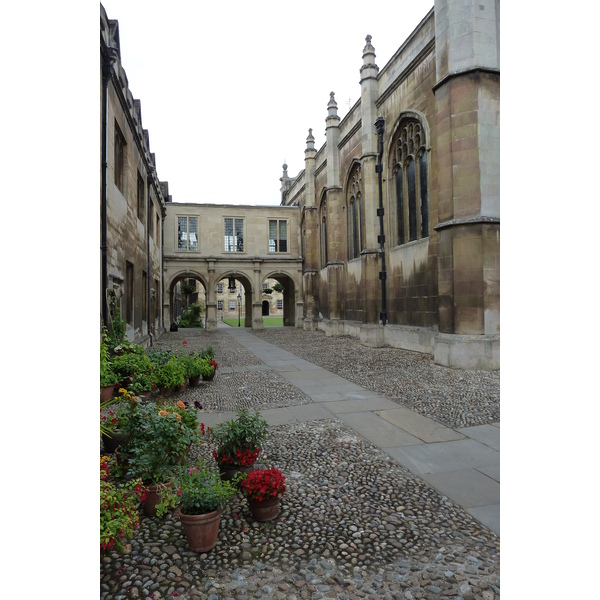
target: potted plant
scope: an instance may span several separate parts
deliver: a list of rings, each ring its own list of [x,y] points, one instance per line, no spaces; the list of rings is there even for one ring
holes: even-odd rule
[[[122,485],[116,485],[102,478],[102,461],[101,463],[100,500],[100,547],[102,552],[112,548],[119,552],[123,550],[127,541],[131,539],[139,526],[140,520],[138,509],[140,501],[144,496],[140,479],[134,480]]]
[[[175,481],[175,486],[170,490],[164,504],[174,505],[179,502],[178,515],[191,550],[198,552],[205,552],[212,549],[216,544],[222,511],[229,500],[236,492],[236,488],[231,482],[222,480],[217,472],[209,469],[201,459],[198,464],[181,467]]]
[[[252,416],[247,409],[243,408],[239,411],[236,419],[226,421],[206,430],[209,441],[215,447],[212,453],[219,467],[223,478],[230,479],[239,471],[248,472],[253,470],[253,466],[262,450],[262,445],[268,435],[268,425],[257,410]]]
[[[181,357],[184,365],[186,376],[188,378],[190,386],[197,386],[203,373],[204,369],[203,365],[204,361],[198,354],[186,354]]]
[[[216,360],[207,358],[204,358],[204,361],[202,365],[202,376],[203,380],[212,381],[216,373],[217,367],[218,369],[218,364]]]
[[[108,337],[105,329],[104,329],[101,337],[100,354],[100,401],[103,402],[111,398],[114,391],[114,387],[118,381],[117,377],[114,371],[113,365],[111,361],[108,343]]]
[[[129,464],[129,472],[132,476],[141,478],[146,492],[146,499],[144,503],[144,511],[147,516],[156,516],[161,511],[159,506],[162,501],[162,494],[173,485],[172,478],[175,467],[187,453],[191,444],[196,438],[196,431],[190,427],[188,417],[181,415],[183,409],[177,405],[163,405],[149,401],[140,409],[141,415],[139,428],[132,433],[126,445],[126,449],[130,453]]]
[[[132,373],[130,378],[130,382],[127,386],[127,391],[143,400],[148,400],[155,387],[153,373],[154,369],[153,365],[149,365],[148,370],[143,370]]]
[[[132,395],[125,388],[120,388],[116,399],[110,400],[101,405],[100,423],[101,425],[101,436],[105,452],[114,453],[118,447],[126,442],[130,435],[138,408],[139,401],[137,397]]]
[[[277,517],[280,511],[280,504],[282,496],[286,489],[285,478],[279,469],[275,468],[255,470],[244,475],[240,482],[240,488],[248,500],[250,510],[254,519],[258,521],[265,521],[273,519]]]
[[[138,377],[143,373],[150,374],[153,370],[153,365],[149,358],[145,353],[142,347],[133,344],[123,349],[122,353],[113,357],[112,362],[120,383],[121,387],[127,388],[136,376]]]
[[[171,395],[174,389],[185,385],[185,368],[184,363],[177,355],[172,355],[165,363],[159,366],[156,372],[156,381],[161,389],[161,393],[167,397]]]

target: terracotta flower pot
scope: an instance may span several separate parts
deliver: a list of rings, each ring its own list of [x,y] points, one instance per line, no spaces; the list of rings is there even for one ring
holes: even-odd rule
[[[178,508],[178,514],[189,546],[192,551],[199,552],[205,552],[210,550],[216,546],[221,517],[221,511],[218,510],[213,512],[200,515],[187,515],[183,513]]]
[[[281,499],[278,496],[266,499],[261,502],[255,499],[248,498],[248,503],[253,519],[257,521],[266,521],[274,519],[279,515]]]
[[[174,388],[173,387],[169,387],[161,386],[160,389],[160,393],[165,397],[170,397],[173,393]]]
[[[152,393],[152,390],[147,390],[149,391],[139,392],[141,393],[137,394],[138,398],[142,401],[146,401],[149,400]]]
[[[199,374],[198,376],[192,377],[189,378],[189,383],[190,387],[194,387],[199,385],[199,382],[201,377]]]
[[[216,369],[209,375],[202,375],[202,379],[206,381],[212,381],[214,378],[216,374]]]
[[[249,473],[255,470],[255,466],[253,465],[246,466],[232,465],[219,464],[219,470],[222,481],[231,481],[237,473]]]
[[[115,385],[113,384],[114,385],[102,386],[101,385],[100,392],[100,402],[104,402],[112,398],[114,391]]]
[[[130,435],[131,434],[119,431],[115,431],[108,434],[102,434],[101,438],[105,452],[110,453],[115,453],[118,447],[123,444],[129,439]]]
[[[144,512],[146,516],[155,517],[157,513],[156,505],[161,502],[161,491],[164,487],[169,488],[173,486],[173,481],[162,484],[153,484],[145,486],[146,495],[146,499],[143,503]]]

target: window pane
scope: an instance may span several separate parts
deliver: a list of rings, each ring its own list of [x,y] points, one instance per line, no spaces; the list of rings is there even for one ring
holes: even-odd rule
[[[236,301],[234,300],[230,300],[229,303],[229,309],[231,310],[236,308]]]
[[[409,241],[417,240],[416,197],[415,164],[413,158],[408,160],[407,169],[408,202],[409,216]]]
[[[357,208],[358,230],[357,228],[358,234],[358,242],[359,242],[358,246],[361,251],[364,247],[364,232],[362,204],[362,199],[360,191],[357,196]]]
[[[277,252],[277,220],[269,220],[269,252]]]
[[[423,238],[428,237],[429,232],[428,221],[428,200],[427,177],[427,164],[426,153],[424,152],[420,155],[419,164],[420,195],[421,223],[421,237]]]
[[[198,229],[198,217],[189,217],[189,251],[197,251],[198,247],[197,231]]]
[[[358,229],[356,209],[356,204],[353,198],[351,206],[352,213],[352,258],[356,258],[358,255]]]
[[[403,185],[403,171],[400,167],[396,173],[396,203],[397,225],[397,244],[404,244],[404,218]]]
[[[233,234],[233,218],[224,218],[224,235],[225,245],[224,250],[227,252],[233,252],[234,250],[233,241],[234,243]]]
[[[187,217],[178,217],[178,250],[187,250]]]
[[[279,252],[287,252],[287,221],[279,221]]]
[[[236,246],[235,251],[239,252],[243,252],[244,248],[243,241],[243,219],[235,219],[235,235],[236,241],[235,239]]]

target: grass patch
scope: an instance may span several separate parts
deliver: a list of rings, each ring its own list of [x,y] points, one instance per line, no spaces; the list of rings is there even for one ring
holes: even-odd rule
[[[265,327],[279,326],[283,326],[283,317],[281,316],[279,317],[263,317],[263,323]],[[233,327],[238,327],[238,318],[225,318],[221,321]],[[240,326],[243,327],[245,326],[245,319],[241,317],[240,322]]]

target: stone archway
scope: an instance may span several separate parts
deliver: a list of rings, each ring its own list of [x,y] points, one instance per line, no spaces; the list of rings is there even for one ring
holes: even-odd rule
[[[301,289],[291,274],[284,271],[275,271],[267,272],[263,280],[269,279],[273,279],[283,287],[283,325],[302,328],[303,326],[303,304],[301,296]]]
[[[187,270],[174,275],[165,288],[169,303],[165,303],[166,313],[165,326],[167,330],[172,326],[192,299],[197,299],[199,295],[204,297],[203,316],[204,324],[206,317],[206,299],[208,296],[206,279],[199,273],[191,270]],[[203,292],[203,294],[197,292],[188,296],[188,298],[184,298],[182,289],[183,285],[178,285],[193,279],[199,282]]]

